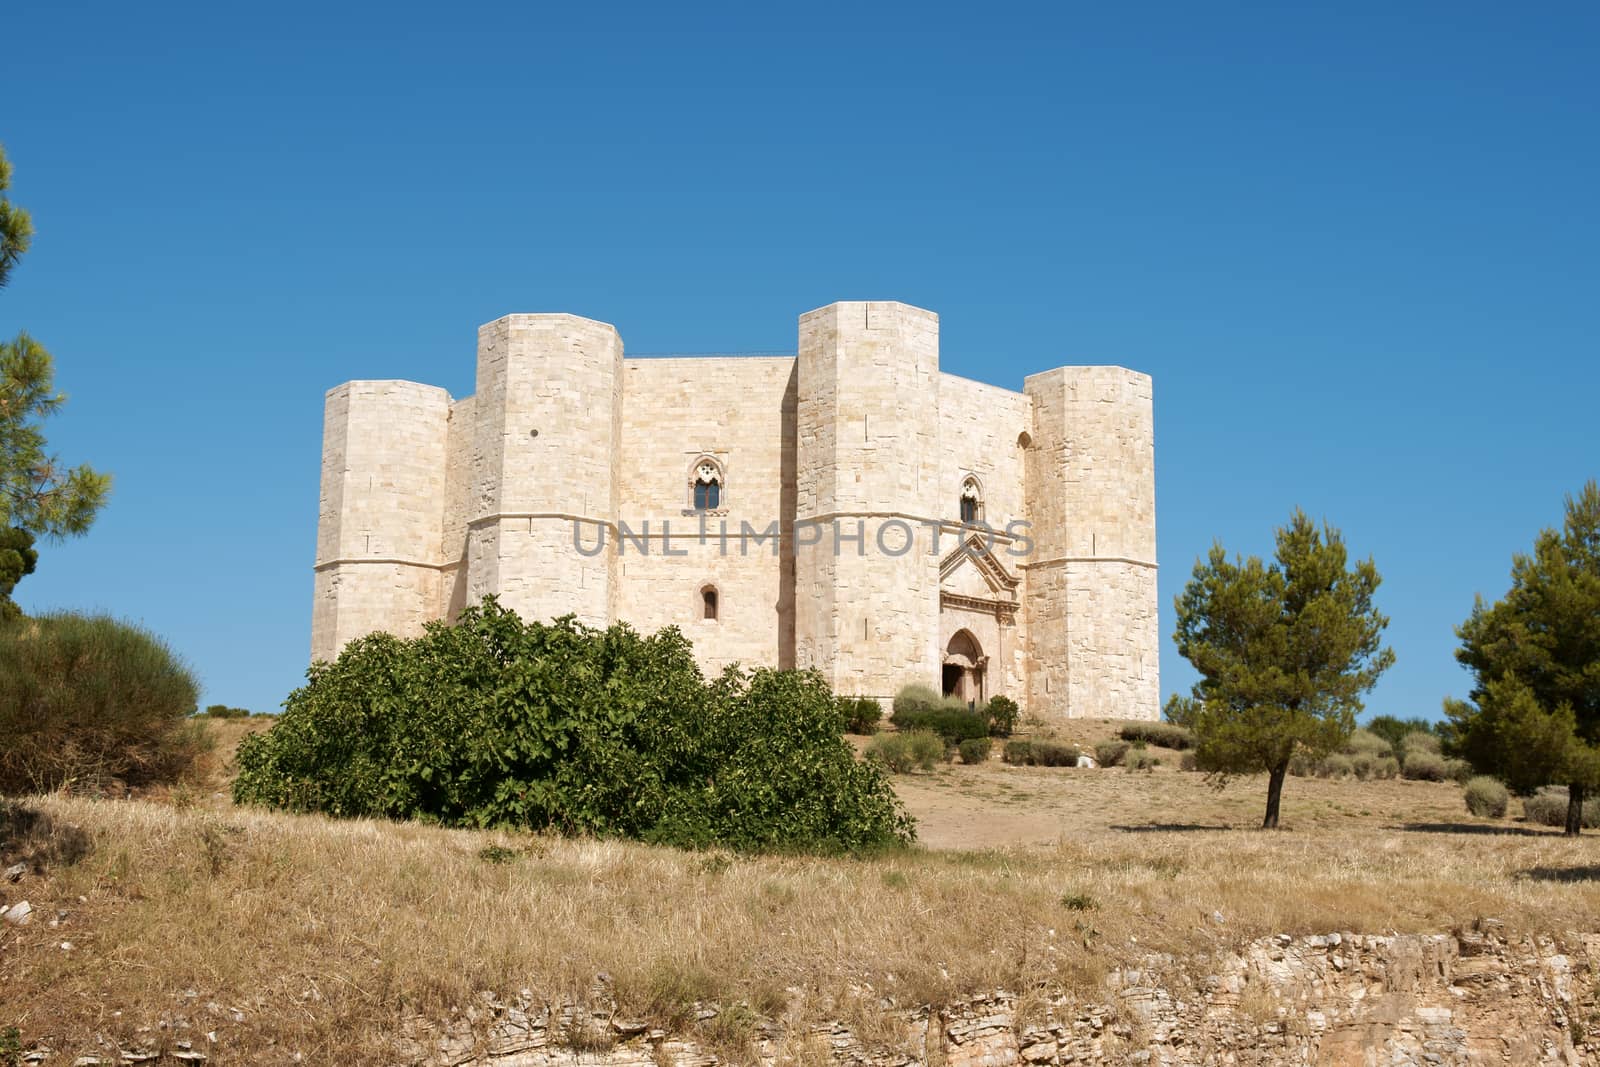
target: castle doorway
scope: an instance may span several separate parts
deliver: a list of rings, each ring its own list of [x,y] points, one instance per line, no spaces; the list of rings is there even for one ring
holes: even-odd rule
[[[985,670],[987,658],[983,654],[976,639],[969,630],[961,629],[953,636],[947,646],[943,663],[943,691],[946,696],[953,696],[970,703],[981,703],[985,698]]]

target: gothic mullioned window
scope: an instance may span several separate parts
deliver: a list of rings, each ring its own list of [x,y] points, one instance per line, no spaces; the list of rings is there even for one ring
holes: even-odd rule
[[[963,482],[960,499],[960,522],[965,523],[973,523],[979,520],[982,514],[982,507],[981,490],[976,478],[968,477]]]
[[[722,473],[716,464],[708,460],[703,460],[696,465],[691,482],[693,509],[698,510],[715,510],[721,507],[722,489]]]

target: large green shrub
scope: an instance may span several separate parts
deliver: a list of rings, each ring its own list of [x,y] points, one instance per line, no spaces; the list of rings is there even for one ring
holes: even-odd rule
[[[1180,750],[1191,748],[1194,744],[1194,735],[1190,730],[1178,724],[1161,721],[1133,722],[1124,724],[1119,731],[1120,739],[1132,742],[1143,742],[1150,745]]]
[[[1477,776],[1467,782],[1464,789],[1464,801],[1470,813],[1479,817],[1500,818],[1505,815],[1509,802],[1509,794],[1507,788],[1497,779],[1487,776]]]
[[[71,783],[94,788],[115,780],[131,786],[176,780],[209,745],[200,724],[186,721],[195,710],[199,688],[189,670],[162,640],[142,628],[107,617],[61,613],[20,620],[0,628],[0,792],[46,791]]]
[[[463,613],[457,625],[430,624],[416,640],[377,634],[352,642],[334,662],[315,664],[272,728],[240,743],[235,800],[336,815],[438,820],[446,825],[515,826],[628,837],[678,845],[783,850],[853,850],[910,841],[914,829],[879,767],[854,759],[834,698],[815,672],[729,670],[710,684],[701,679],[687,640],[674,628],[644,637],[622,624],[598,631],[566,618],[552,624],[526,623],[491,599]]]
[[[985,713],[988,717],[991,736],[1006,738],[1010,737],[1020,716],[1020,707],[1015,701],[1000,694],[990,699],[985,708]]]

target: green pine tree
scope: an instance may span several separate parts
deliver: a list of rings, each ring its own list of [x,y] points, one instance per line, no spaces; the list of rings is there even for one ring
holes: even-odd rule
[[[1584,793],[1600,786],[1600,487],[1591,479],[1575,497],[1568,496],[1562,530],[1544,529],[1536,538],[1532,555],[1518,553],[1513,560],[1510,591],[1491,606],[1480,595],[1469,618],[1456,631],[1461,643],[1455,657],[1472,672],[1475,680],[1469,701],[1444,701],[1458,749],[1480,772],[1496,774],[1518,791],[1529,792],[1541,785],[1565,783],[1570,791],[1566,835],[1580,834]]]
[[[1189,697],[1172,697],[1166,715],[1196,732],[1196,764],[1222,782],[1232,775],[1265,772],[1269,777],[1264,829],[1277,829],[1282,791],[1291,758],[1299,750],[1316,759],[1340,746],[1353,731],[1362,696],[1394,661],[1394,652],[1380,643],[1388,619],[1374,608],[1373,595],[1382,580],[1370,558],[1350,567],[1341,533],[1326,524],[1320,529],[1298,508],[1287,526],[1277,530],[1275,562],[1267,566],[1259,557],[1229,560],[1220,543],[1214,545],[1207,560],[1197,561],[1193,577],[1177,601],[1176,644],[1200,675]]]
[[[38,559],[33,542],[38,535],[55,538],[82,534],[88,529],[109,493],[110,477],[84,465],[67,469],[48,449],[41,423],[67,399],[54,389],[52,357],[38,342],[22,332],[12,341],[0,342],[0,622],[19,613],[10,595],[18,580],[32,572]],[[33,229],[29,213],[8,201],[11,167],[0,148],[0,287],[4,287],[31,241]]]

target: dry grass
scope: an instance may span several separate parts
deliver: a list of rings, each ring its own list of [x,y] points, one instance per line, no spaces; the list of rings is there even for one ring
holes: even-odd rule
[[[308,1063],[377,1060],[407,1012],[445,1019],[479,990],[581,996],[603,971],[625,1011],[681,1025],[695,1001],[747,1002],[751,1010],[800,1024],[843,1017],[888,1043],[894,1038],[871,1006],[885,994],[902,1004],[940,1003],[974,991],[1044,983],[1089,992],[1109,967],[1153,949],[1191,954],[1277,932],[1446,930],[1489,915],[1530,931],[1600,930],[1600,838],[1573,840],[1467,814],[1453,784],[1291,779],[1285,793],[1287,833],[1258,833],[1262,783],[1243,781],[1218,794],[1193,773],[1015,769],[995,762],[896,780],[936,846],[864,860],[699,855],[617,842],[569,840],[292,816],[220,807],[46,797],[25,802],[54,821],[54,837],[81,825],[93,846],[84,857],[0,890],[32,901],[42,921],[65,909],[66,923],[0,930],[0,1021],[65,1053],[93,1053],[96,1035],[135,1040],[135,1028],[184,1017],[198,1034],[213,1029],[226,1059],[276,1063],[299,1051]],[[712,1037],[737,1046],[742,1015]]]

